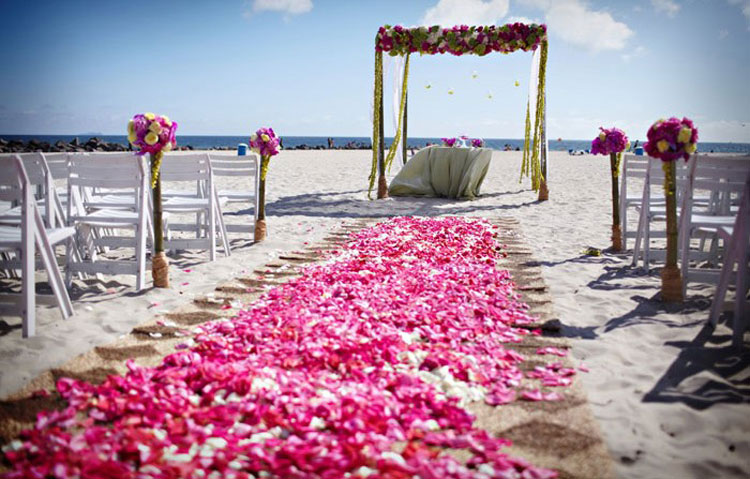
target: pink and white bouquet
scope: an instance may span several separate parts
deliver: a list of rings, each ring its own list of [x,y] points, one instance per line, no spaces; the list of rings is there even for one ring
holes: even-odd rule
[[[257,153],[262,157],[269,157],[279,154],[280,140],[275,134],[272,128],[268,127],[259,129],[250,137],[250,146],[251,150]]]
[[[138,150],[137,154],[142,155],[147,153],[156,154],[171,151],[176,145],[176,135],[177,123],[172,121],[165,115],[158,115],[149,112],[142,114],[137,114],[129,122],[127,127],[128,133],[128,140]]]
[[[628,138],[623,130],[617,128],[605,129],[600,127],[601,132],[592,142],[591,153],[595,155],[597,154],[606,155],[620,153],[627,149],[629,146]]]
[[[441,138],[443,146],[450,147],[467,147],[467,142],[473,147],[478,148],[483,147],[484,143],[483,139],[477,138],[472,139],[465,135],[459,137],[455,137]]]
[[[690,154],[694,153],[697,149],[698,131],[691,120],[685,117],[682,120],[672,117],[667,120],[660,120],[654,123],[648,131],[647,135],[648,141],[643,147],[649,156],[660,159],[665,162],[674,161],[681,157],[687,161]]]
[[[259,128],[254,134],[252,134],[249,142],[251,150],[257,153],[261,156],[261,180],[265,180],[268,169],[270,158],[278,154],[280,147],[280,140],[275,134],[274,130],[269,127]]]
[[[453,147],[457,146],[458,139],[454,137],[445,137],[441,139],[443,143],[443,146],[449,147]]]

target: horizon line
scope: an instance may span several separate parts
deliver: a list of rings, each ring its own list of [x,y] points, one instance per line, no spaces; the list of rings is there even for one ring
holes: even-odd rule
[[[99,136],[120,136],[127,137],[127,134],[121,133],[108,133],[97,132],[93,133],[0,133],[0,139],[4,136],[63,136],[82,137],[87,136],[91,138]],[[370,136],[364,135],[290,135],[278,135],[282,138],[287,137],[332,138],[342,137],[353,138],[370,138]],[[178,139],[179,144],[179,136],[198,137],[251,137],[247,134],[179,134]],[[750,145],[750,142],[738,141],[723,141],[699,140],[699,143],[720,143],[741,144]],[[557,139],[548,139],[549,144],[558,141],[576,141],[589,142],[593,140],[589,139],[579,139],[558,137]],[[497,137],[478,137],[478,138],[494,140],[524,140],[523,138]],[[439,136],[431,136],[413,135],[406,138],[442,138]],[[393,136],[385,136],[385,138],[393,138]],[[640,137],[634,140],[641,141]]]

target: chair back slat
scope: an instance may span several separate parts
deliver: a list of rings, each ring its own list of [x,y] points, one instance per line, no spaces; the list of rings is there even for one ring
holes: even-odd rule
[[[17,155],[4,155],[0,157],[0,201],[15,202],[23,199],[23,177],[19,170],[23,168],[21,160]]]
[[[109,188],[127,188],[140,186],[144,169],[144,158],[131,154],[110,154],[106,156],[98,155],[77,155],[71,157],[69,168],[69,181],[70,185]]]
[[[230,157],[226,157],[222,155],[210,155],[211,166],[214,176],[227,176],[231,177],[248,176],[254,176],[258,170],[257,157],[256,155]]]
[[[162,182],[196,181],[207,180],[211,177],[211,166],[208,154],[202,153],[168,153],[163,156],[160,171]]]

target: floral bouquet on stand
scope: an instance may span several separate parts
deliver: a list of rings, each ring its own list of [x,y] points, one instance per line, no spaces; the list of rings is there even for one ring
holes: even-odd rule
[[[610,155],[610,166],[612,185],[612,250],[619,253],[623,248],[619,209],[619,193],[618,182],[619,170],[623,151],[629,147],[629,142],[625,132],[617,128],[605,129],[600,127],[601,133],[592,141],[591,154]]]
[[[483,147],[484,143],[483,139],[477,138],[472,139],[465,135],[463,135],[459,137],[453,137],[441,138],[443,146],[448,147],[468,147],[467,142],[472,147],[478,148]]]
[[[661,273],[662,285],[662,299],[667,302],[682,302],[682,281],[680,271],[677,265],[678,233],[676,207],[676,174],[675,161],[682,157],[686,162],[697,149],[698,131],[691,120],[687,118],[680,119],[673,117],[666,120],[659,120],[650,127],[647,134],[648,141],[643,147],[649,156],[659,159],[663,162],[662,166],[665,173],[664,187],[666,198],[667,228],[667,258],[665,266]]]
[[[258,129],[250,138],[250,146],[251,150],[259,154],[261,158],[259,193],[259,205],[254,233],[254,237],[255,241],[262,241],[266,235],[265,206],[265,182],[270,162],[270,158],[278,154],[280,147],[280,140],[275,134],[271,127]]]
[[[457,145],[458,139],[454,137],[447,138],[445,137],[443,138],[441,138],[441,139],[443,146],[448,147],[455,147],[459,145]]]
[[[169,279],[168,264],[164,250],[162,224],[161,182],[159,172],[164,153],[173,149],[176,145],[176,135],[177,124],[164,115],[157,115],[153,113],[136,114],[128,123],[127,128],[129,141],[137,150],[138,155],[150,154],[150,170],[151,174],[150,183],[153,194],[153,204],[154,254],[152,258],[152,275],[155,287],[164,288],[169,287]]]

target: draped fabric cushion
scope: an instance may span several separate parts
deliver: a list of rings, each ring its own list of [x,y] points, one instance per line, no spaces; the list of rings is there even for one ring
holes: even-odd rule
[[[479,195],[480,188],[488,170],[492,153],[492,149],[480,148],[456,148],[433,146],[418,151],[403,167],[396,177],[392,180],[389,190],[390,196],[425,196],[467,199],[473,199]]]

